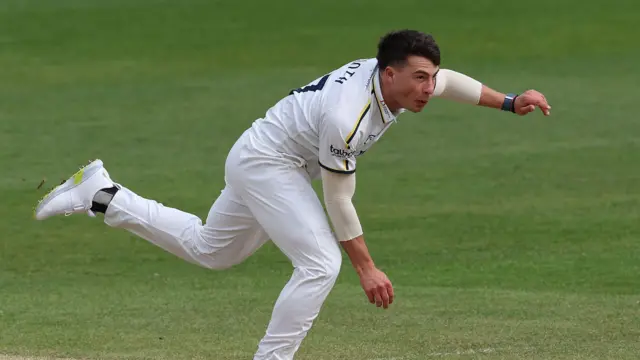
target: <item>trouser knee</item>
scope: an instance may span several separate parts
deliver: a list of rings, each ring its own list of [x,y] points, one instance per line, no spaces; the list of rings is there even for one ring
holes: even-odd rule
[[[308,267],[303,267],[306,274],[306,277],[315,281],[321,282],[327,286],[332,287],[339,275],[341,269],[342,261],[342,257],[337,257],[332,259],[328,259],[324,262],[318,263]]]

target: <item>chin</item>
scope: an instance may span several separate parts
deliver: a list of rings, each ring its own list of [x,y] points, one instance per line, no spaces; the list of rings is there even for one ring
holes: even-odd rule
[[[407,109],[410,111],[414,113],[418,113],[422,111],[423,111],[426,106],[426,104],[422,106],[414,106],[414,107]]]

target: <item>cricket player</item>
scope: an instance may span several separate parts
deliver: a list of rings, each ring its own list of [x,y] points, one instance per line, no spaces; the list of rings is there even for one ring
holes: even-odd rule
[[[197,216],[144,197],[121,184],[114,182],[100,160],[93,161],[42,198],[35,210],[35,218],[41,220],[60,214],[88,213],[92,217],[101,212],[108,226],[124,229],[187,261],[211,269],[221,270],[240,263],[270,240],[286,255],[293,265],[293,274],[277,299],[266,332],[257,347],[253,360],[289,360],[293,358],[320,311],[339,274],[344,249],[370,302],[385,309],[394,301],[393,287],[386,275],[377,268],[367,249],[361,224],[352,200],[356,186],[357,159],[382,137],[403,111],[420,112],[434,97],[526,115],[539,108],[545,115],[550,115],[550,107],[542,93],[530,90],[519,95],[501,93],[462,73],[440,67],[441,57],[439,48],[432,36],[415,30],[391,31],[380,39],[376,57],[351,61],[304,86],[291,91],[251,125],[230,149],[225,163],[225,186],[211,208],[205,223]],[[310,182],[321,178],[326,212]]]

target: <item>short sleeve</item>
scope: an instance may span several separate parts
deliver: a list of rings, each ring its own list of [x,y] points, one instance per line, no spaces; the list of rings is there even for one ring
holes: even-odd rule
[[[357,128],[358,122],[351,121],[351,124],[336,116],[328,116],[321,124],[319,131],[319,163],[321,167],[327,170],[338,173],[349,174],[354,173],[356,169],[356,156],[357,150],[351,144],[357,144]]]

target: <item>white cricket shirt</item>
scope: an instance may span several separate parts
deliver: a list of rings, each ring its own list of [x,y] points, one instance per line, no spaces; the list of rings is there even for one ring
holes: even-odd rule
[[[265,117],[255,121],[249,130],[253,146],[261,151],[300,167],[305,167],[312,178],[318,178],[320,174],[320,167],[339,173],[353,173],[356,169],[356,158],[366,152],[396,120],[397,113],[393,114],[383,101],[381,92],[377,60],[373,58],[353,61],[317,79],[305,86],[294,90],[267,111]]]

